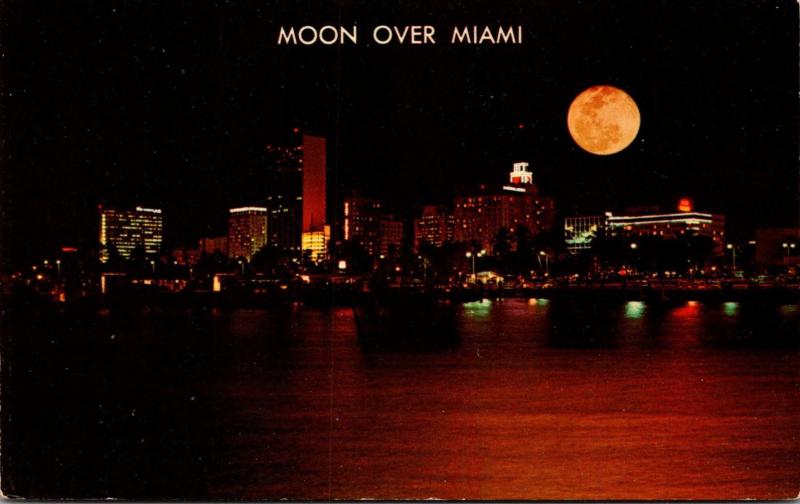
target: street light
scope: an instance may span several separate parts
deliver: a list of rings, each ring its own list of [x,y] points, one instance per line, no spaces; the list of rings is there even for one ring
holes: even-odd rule
[[[539,256],[541,256],[545,258],[545,276],[549,276],[549,255],[543,250],[539,252]],[[540,268],[541,266],[541,258],[540,260]]]
[[[153,275],[155,272],[155,262],[154,260],[150,260],[151,267]]]
[[[470,251],[466,252],[466,257],[472,259],[472,269],[473,283],[477,284],[476,265],[475,260],[476,256],[481,257],[485,255],[487,250],[482,249],[476,254],[474,254]]]
[[[734,245],[729,243],[726,246],[727,249],[732,251],[732,270],[735,276],[736,266],[736,250],[734,246]]]
[[[634,242],[635,243],[631,243],[630,246],[631,249],[636,250],[638,248],[638,244]]]
[[[60,269],[61,261],[57,259],[55,262],[56,262],[57,270],[57,275],[61,276],[60,275]]]

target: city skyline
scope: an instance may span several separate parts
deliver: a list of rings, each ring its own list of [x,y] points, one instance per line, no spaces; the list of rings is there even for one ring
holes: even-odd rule
[[[526,211],[524,206],[514,210],[520,192],[530,192],[532,210],[540,209],[544,214],[536,216],[547,222],[531,222],[527,227],[534,235],[543,231],[555,230],[560,233],[566,230],[563,246],[572,251],[589,248],[570,245],[571,222],[587,219],[592,221],[626,219],[630,217],[610,217],[612,213],[631,214],[652,214],[657,217],[660,212],[689,212],[686,216],[707,215],[694,213],[694,201],[690,198],[679,198],[674,206],[658,204],[632,206],[622,202],[612,208],[603,208],[604,217],[577,213],[566,214],[560,209],[565,205],[540,192],[536,175],[530,170],[528,162],[520,161],[512,163],[512,170],[506,173],[506,185],[497,180],[492,183],[458,187],[450,201],[424,204],[420,207],[394,208],[388,211],[382,200],[367,196],[357,189],[344,188],[345,197],[326,195],[325,180],[327,170],[324,152],[326,138],[306,135],[295,128],[291,133],[300,141],[297,155],[286,146],[269,145],[267,149],[286,150],[287,159],[265,169],[264,179],[275,180],[288,167],[293,172],[299,166],[298,178],[279,190],[268,190],[263,197],[246,200],[234,199],[246,206],[224,209],[223,213],[230,216],[222,227],[217,226],[214,231],[190,237],[182,242],[176,242],[172,233],[163,231],[163,209],[159,208],[145,208],[138,204],[115,206],[98,205],[100,220],[98,241],[84,244],[84,251],[97,251],[104,262],[108,260],[108,244],[117,247],[117,242],[105,240],[107,215],[124,215],[126,219],[135,219],[135,215],[158,214],[158,245],[147,244],[144,251],[148,257],[184,253],[196,245],[197,254],[210,253],[215,250],[224,251],[218,247],[206,249],[205,241],[223,239],[228,240],[223,254],[232,258],[244,258],[249,262],[253,254],[266,245],[300,254],[312,250],[314,257],[323,257],[329,241],[339,233],[339,239],[350,240],[355,238],[370,256],[385,255],[387,246],[381,242],[381,229],[386,221],[400,225],[399,238],[394,242],[399,250],[401,243],[407,243],[415,251],[419,246],[421,237],[430,232],[419,227],[420,222],[433,207],[442,212],[441,217],[471,227],[462,231],[459,226],[449,232],[449,239],[435,239],[429,244],[439,247],[446,243],[465,243],[476,240],[481,235],[484,248],[492,249],[490,243],[501,228],[513,232],[517,217],[505,224],[494,222],[490,216],[485,216],[492,224],[486,230],[473,229],[472,217],[464,213],[467,206],[472,207],[481,195],[487,196],[499,204],[512,205],[501,213]],[[347,208],[354,200],[377,206],[374,212],[374,228],[362,235],[348,236]],[[263,214],[263,231],[256,232],[252,245],[249,232],[242,235],[234,221],[234,215],[247,214],[249,218],[258,213]],[[303,146],[310,138],[315,152],[311,159],[319,158],[319,144],[323,150],[321,161],[313,161],[313,174],[322,179],[322,183],[309,184],[311,170],[303,168]],[[282,217],[285,205],[280,199],[273,203],[274,194],[288,190],[292,195],[290,199],[302,202],[297,208],[297,214],[290,218]],[[718,250],[727,243],[721,236],[727,229],[723,213],[715,227],[721,231],[715,242]],[[135,248],[132,240],[125,240],[121,254],[127,260]],[[71,247],[79,240],[67,240],[64,244],[45,253],[42,258],[54,254],[58,248]],[[329,199],[341,199],[339,208],[330,208]],[[771,229],[766,226],[754,230],[747,238],[752,238],[760,230]],[[279,225],[280,233],[271,229],[267,222]],[[311,248],[298,246],[307,242],[315,244]],[[278,220],[268,217],[276,212]],[[237,244],[242,239],[247,240],[247,244]],[[38,260],[27,256],[26,261]],[[291,245],[296,239],[298,247]],[[326,216],[324,223],[320,216]]]
[[[48,2],[0,1],[0,403],[0,490],[9,499],[258,500],[688,500],[785,499],[797,496],[800,480],[800,182],[800,26],[799,0],[536,0],[463,0],[379,2],[372,0],[211,0]]]
[[[117,6],[87,11],[65,6],[40,11],[22,3],[14,7],[20,15],[3,36],[11,56],[5,63],[4,104],[9,127],[4,148],[4,259],[17,260],[76,239],[94,239],[84,225],[99,204],[163,206],[174,245],[224,229],[224,211],[258,196],[250,181],[264,168],[264,145],[282,142],[295,128],[329,138],[329,161],[337,174],[334,186],[356,187],[392,207],[407,205],[414,209],[451,200],[460,182],[492,181],[513,161],[528,160],[539,175],[540,187],[564,204],[562,216],[643,204],[669,204],[682,196],[728,216],[736,240],[749,236],[758,228],[797,225],[797,96],[795,3],[679,6],[665,2],[643,6],[630,2],[611,5],[539,5],[520,10],[508,5],[486,6],[486,15],[524,27],[525,43],[509,47],[391,47],[273,47],[268,32],[289,18],[324,24],[341,7],[320,5],[311,15],[290,4],[262,10],[254,6]],[[641,110],[641,130],[631,146],[615,156],[599,157],[584,152],[570,139],[565,120],[570,102],[584,89],[607,82],[629,92]],[[434,12],[411,4],[393,12],[358,3],[342,7],[342,22],[387,23],[424,15],[433,25],[442,21],[468,23],[455,3],[442,5]]]

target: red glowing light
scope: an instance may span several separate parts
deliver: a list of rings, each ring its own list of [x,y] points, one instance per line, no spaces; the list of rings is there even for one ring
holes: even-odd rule
[[[522,123],[521,123],[519,124],[518,125],[518,129],[524,129],[525,127],[526,126]]]
[[[298,130],[300,129],[296,127],[292,129],[294,134],[298,134],[300,130]]]
[[[69,253],[77,252],[79,250],[75,247],[66,246],[62,246],[61,249],[62,252]]]
[[[682,198],[679,202],[678,209],[679,211],[684,212],[691,212],[693,209],[693,204],[691,199],[687,198]]]

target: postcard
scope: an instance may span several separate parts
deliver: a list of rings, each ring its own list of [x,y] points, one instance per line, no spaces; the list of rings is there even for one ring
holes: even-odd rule
[[[684,1],[582,0],[404,2],[255,0],[40,2],[9,0],[0,5],[1,300],[0,487],[5,498],[160,500],[687,500],[792,499],[800,495],[800,210],[798,206],[798,3],[790,0]]]

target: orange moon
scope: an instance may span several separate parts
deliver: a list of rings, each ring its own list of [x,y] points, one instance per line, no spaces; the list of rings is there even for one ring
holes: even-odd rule
[[[580,147],[588,152],[599,155],[608,155],[618,153],[630,145],[637,135],[640,125],[640,112],[635,102],[627,93],[616,87],[605,85],[597,85],[589,88],[580,93],[570,105],[567,117],[567,125],[572,138]]]

